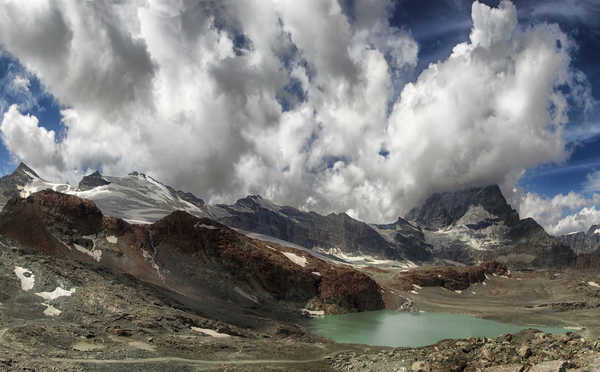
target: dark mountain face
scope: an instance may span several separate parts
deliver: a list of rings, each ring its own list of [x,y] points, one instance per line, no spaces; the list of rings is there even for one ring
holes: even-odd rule
[[[419,224],[419,225],[433,229],[437,229],[449,226],[455,224],[468,211],[470,207],[480,205],[488,212],[504,222],[508,226],[515,224],[519,219],[517,212],[507,203],[500,189],[496,184],[484,187],[479,187],[453,192],[436,193],[430,196],[421,206],[410,211],[406,218]],[[482,221],[481,227],[486,223],[492,223],[495,221]]]
[[[207,296],[244,303],[270,303],[283,301],[297,307],[309,307],[331,313],[380,309],[384,306],[379,286],[366,275],[347,267],[336,266],[301,251],[251,239],[211,219],[196,217],[179,210],[150,225],[131,225],[121,219],[104,216],[93,202],[73,196],[47,190],[35,193],[28,197],[10,199],[0,217],[0,234],[24,247],[30,253],[68,258],[133,275],[139,279],[185,295],[194,300],[205,300]]]
[[[395,223],[389,224],[385,224],[373,225],[378,232],[383,236],[394,242],[397,246],[402,247],[406,252],[407,256],[420,261],[428,261],[432,259],[431,246],[430,244],[426,243],[424,234],[421,227],[412,224],[404,219],[399,217]]]
[[[562,242],[567,245],[571,247],[572,250],[578,254],[590,253],[595,251],[600,248],[600,225],[592,225],[587,232],[579,232],[571,234],[565,235],[559,237]]]
[[[276,205],[258,196],[251,196],[239,200],[233,205],[218,205],[224,213],[219,217],[219,221],[229,226],[253,232],[271,236],[309,248],[320,248],[324,250],[338,249],[347,254],[357,254],[396,259],[406,258],[416,260],[422,260],[430,257],[422,242],[414,242],[408,239],[386,239],[374,227],[352,218],[346,214],[330,214],[325,216],[312,212],[304,212],[295,208]]]
[[[95,171],[95,172],[82,178],[82,179],[79,183],[79,189],[83,191],[92,189],[96,187],[110,184],[110,182],[103,177],[99,171]]]
[[[575,255],[572,250],[558,239],[547,234],[541,226],[531,218],[520,220],[517,212],[507,203],[497,185],[458,191],[433,194],[419,207],[412,210],[407,218],[422,227],[426,243],[431,245],[434,257],[471,264],[483,261],[497,260],[515,267],[564,266],[574,263]]]

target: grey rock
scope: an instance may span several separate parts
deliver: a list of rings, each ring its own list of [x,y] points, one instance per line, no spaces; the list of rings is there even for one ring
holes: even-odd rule
[[[520,364],[507,364],[509,365],[495,366],[489,367],[484,369],[483,371],[486,372],[523,372],[524,370],[524,366]]]
[[[517,351],[520,356],[524,358],[527,358],[532,355],[532,351],[531,350],[528,346],[524,345],[523,345]]]
[[[426,362],[422,361],[417,361],[413,363],[411,367],[411,371],[416,372],[429,372],[431,371],[431,367]]]
[[[567,362],[560,360],[555,360],[553,361],[548,361],[537,364],[531,367],[528,372],[565,372],[567,367]]]

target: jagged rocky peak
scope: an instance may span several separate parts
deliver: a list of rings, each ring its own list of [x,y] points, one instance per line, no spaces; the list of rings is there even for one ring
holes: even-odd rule
[[[587,233],[587,235],[591,236],[592,235],[598,235],[600,238],[600,224],[596,224],[598,225],[592,225],[589,229]]]
[[[41,180],[38,174],[29,167],[25,163],[21,162],[15,170],[9,175],[0,178],[0,208],[10,199],[17,196],[20,196],[23,188],[27,185],[36,180]]]
[[[261,209],[269,210],[272,211],[276,211],[280,209],[280,206],[279,206],[257,194],[251,194],[242,199],[238,199],[234,205],[234,207],[239,208],[250,209],[254,211]]]
[[[176,193],[176,195],[183,200],[196,206],[202,208],[206,206],[206,204],[204,200],[195,196],[193,193],[178,190],[174,192]]]
[[[79,184],[79,189],[84,191],[92,189],[96,187],[106,185],[111,183],[101,175],[102,174],[97,170],[89,175],[83,177]]]
[[[506,225],[511,226],[519,222],[519,218],[518,213],[508,204],[500,189],[497,185],[490,185],[482,187],[475,187],[463,190],[448,192],[433,193],[420,207],[415,208],[408,213],[407,219],[429,228],[437,229],[453,225],[466,215],[465,214],[470,211],[478,216],[471,218],[467,217],[465,222],[489,223],[497,222],[493,220],[502,220]]]
[[[20,163],[13,173],[13,175],[23,175],[28,177],[29,178],[40,178],[38,174],[27,165],[23,162],[20,162]]]

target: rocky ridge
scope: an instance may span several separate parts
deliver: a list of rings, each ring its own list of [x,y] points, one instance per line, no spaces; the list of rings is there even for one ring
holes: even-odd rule
[[[193,194],[176,190],[142,173],[134,172],[124,177],[108,177],[96,172],[83,178],[79,188],[46,182],[22,163],[14,173],[0,180],[0,192],[8,196],[26,196],[36,191],[50,189],[93,200],[105,215],[120,217],[131,223],[152,223],[177,210],[183,210],[198,217],[207,217],[260,238],[275,240],[291,246],[299,246],[335,260],[368,265],[383,260],[395,260],[408,266],[430,262],[449,265],[464,264],[471,265],[486,261],[497,260],[516,268],[559,267],[574,265],[575,255],[564,239],[560,240],[546,233],[543,228],[532,219],[520,220],[517,212],[507,203],[498,186],[494,185],[433,194],[421,206],[410,211],[406,219],[400,218],[392,224],[369,224],[356,220],[344,213],[324,215],[275,204],[257,195],[252,195],[237,201],[231,205],[209,205]]]
[[[399,284],[399,288],[408,291],[421,287],[442,287],[451,290],[464,290],[470,287],[471,284],[484,282],[488,275],[507,275],[509,272],[506,265],[496,262],[485,262],[476,266],[458,267],[441,266],[435,267],[419,268],[397,274],[394,280]]]
[[[0,216],[0,234],[23,246],[28,253],[68,257],[133,275],[137,278],[198,299],[208,296],[229,299],[241,303],[256,305],[277,301],[289,303],[292,308],[308,307],[330,313],[381,309],[384,305],[377,284],[367,276],[347,267],[338,267],[300,251],[251,239],[213,220],[196,217],[182,211],[175,212],[150,225],[132,225],[118,218],[104,216],[92,201],[47,190],[32,194],[25,199],[17,198],[10,200]]]
[[[414,245],[412,241],[405,239],[387,239],[379,233],[376,228],[363,222],[356,220],[344,213],[321,215],[314,212],[305,212],[292,207],[277,205],[257,195],[253,195],[237,201],[231,206],[222,204],[217,206],[221,210],[217,216],[218,220],[227,225],[247,231],[271,236],[309,248],[317,248],[323,252],[334,254],[337,249],[346,254],[359,256],[366,255],[379,258],[419,260],[426,260],[431,258],[426,245],[420,244]]]

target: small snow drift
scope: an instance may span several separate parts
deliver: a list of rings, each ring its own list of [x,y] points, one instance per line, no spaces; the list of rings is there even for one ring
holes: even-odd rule
[[[206,224],[196,224],[195,226],[196,228],[200,228],[212,230],[218,229],[218,227]]]
[[[75,249],[80,252],[90,256],[91,257],[97,262],[101,262],[100,261],[102,257],[102,252],[101,250],[93,249],[88,249],[77,244],[74,244]]]
[[[592,281],[587,282],[588,285],[593,287],[600,288],[600,284],[597,283]]]
[[[75,294],[75,289],[73,288],[70,290],[66,290],[61,287],[56,287],[55,291],[49,292],[39,292],[34,294],[36,295],[43,298],[48,301],[51,301],[64,296],[71,296],[74,292]]]
[[[306,267],[307,261],[307,259],[305,258],[290,252],[282,252],[283,256],[284,255],[291,261],[297,265],[301,266],[302,267]]]
[[[46,307],[46,308],[43,313],[47,316],[51,316],[52,317],[60,315],[63,312],[52,305],[46,303],[42,303],[42,305]]]
[[[35,281],[35,277],[31,271],[27,269],[17,266],[15,266],[14,272],[19,279],[21,283],[21,286],[22,290],[27,291],[31,290],[33,288]]]
[[[226,338],[231,337],[230,335],[222,333],[220,333],[210,329],[201,328],[197,327],[191,327],[192,330],[198,332],[205,334],[205,335],[217,338]]]
[[[317,310],[301,309],[302,314],[306,315],[307,316],[324,316],[325,314],[326,313],[322,310]]]

